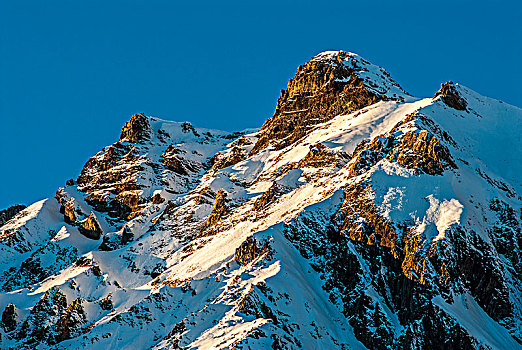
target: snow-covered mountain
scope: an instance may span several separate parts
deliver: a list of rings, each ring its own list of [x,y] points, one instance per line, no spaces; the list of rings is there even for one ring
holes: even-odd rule
[[[137,114],[125,124],[119,141],[102,149],[88,161],[77,180],[71,180],[50,199],[0,212],[0,300],[2,349],[271,349],[522,349],[522,110],[448,81],[432,98],[415,98],[404,91],[385,70],[350,52],[322,52],[300,67],[279,98],[274,115],[259,129],[234,133],[195,128],[189,122],[177,123]]]

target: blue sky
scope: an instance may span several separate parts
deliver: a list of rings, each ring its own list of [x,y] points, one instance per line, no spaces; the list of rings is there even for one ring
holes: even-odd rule
[[[484,94],[522,107],[522,27],[520,23],[522,7],[518,2],[452,1],[423,2],[419,1],[262,1],[183,2],[173,1],[96,1],[65,0],[31,1],[0,1],[0,209],[15,203],[30,203],[52,195],[69,178],[76,178],[85,162],[105,145],[115,142],[125,121],[138,111],[166,119],[191,122],[197,126],[235,130],[259,126],[272,115],[279,92],[301,64],[320,51],[338,49],[355,52],[374,63],[385,67],[406,90],[417,96],[431,96],[443,81],[454,80]]]

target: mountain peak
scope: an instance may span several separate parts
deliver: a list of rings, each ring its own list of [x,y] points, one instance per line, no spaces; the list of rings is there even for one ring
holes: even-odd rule
[[[394,81],[390,74],[383,68],[373,64],[356,53],[339,50],[340,51],[325,51],[318,54],[311,59],[311,62],[320,62],[339,66],[352,71],[352,73],[363,79],[366,88],[374,92],[385,96],[390,99],[394,99],[403,100],[406,96],[410,96],[398,83]]]
[[[232,133],[195,127],[188,122],[167,121],[140,113],[133,115],[123,128],[120,139],[88,159],[77,181],[70,180],[52,197],[25,207],[17,206],[0,212],[0,348],[91,349],[109,348],[190,349],[441,349],[519,349],[522,337],[522,216],[521,151],[522,110],[447,81],[433,98],[412,98],[381,68],[352,53],[327,50],[300,66],[279,98],[274,116],[267,120],[260,131]]]
[[[456,84],[451,81],[445,83],[441,83],[441,88],[437,91],[433,97],[433,99],[440,97],[445,104],[455,109],[460,110],[466,110],[467,104],[466,100],[464,99],[458,91],[459,84]]]
[[[132,116],[130,120],[123,126],[120,138],[120,141],[137,142],[142,142],[150,139],[151,135],[151,130],[149,118],[142,113],[139,113]]]
[[[326,51],[315,56],[308,62],[298,67],[295,77],[289,80],[287,89],[281,91],[273,117],[267,120],[261,130],[261,136],[252,151],[252,155],[272,145],[277,149],[284,147],[302,138],[312,125],[319,124],[342,114],[348,114],[382,100],[404,101],[410,97],[391,77],[383,68],[372,64],[356,54],[342,51]]]

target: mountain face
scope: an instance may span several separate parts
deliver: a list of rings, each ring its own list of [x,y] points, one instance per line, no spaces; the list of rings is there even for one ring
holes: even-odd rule
[[[169,122],[141,114],[134,115],[124,126],[119,140],[90,158],[78,177],[57,190],[56,196],[25,207],[14,207],[0,213],[0,300],[2,349],[265,349],[522,349],[522,110],[448,81],[430,98],[415,98],[404,91],[387,72],[350,52],[322,52],[300,67],[279,98],[274,115],[260,129],[233,133],[192,127],[190,123]]]

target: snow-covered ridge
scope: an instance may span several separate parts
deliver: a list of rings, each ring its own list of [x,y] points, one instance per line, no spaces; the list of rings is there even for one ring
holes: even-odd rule
[[[311,59],[348,67],[377,95],[383,91],[389,98],[373,100],[363,91],[361,107],[305,126],[305,131],[287,145],[265,147],[251,152],[264,133],[253,130],[233,134],[136,114],[123,128],[121,139],[90,158],[77,181],[68,181],[55,197],[33,204],[0,227],[0,257],[6,262],[0,270],[1,348],[24,348],[97,349],[101,348],[206,349],[320,349],[407,348],[430,349],[441,347],[511,349],[520,348],[522,333],[521,233],[522,191],[520,182],[522,109],[480,95],[456,83],[448,92],[459,95],[416,98],[407,95],[383,70],[352,53],[325,52]],[[323,82],[312,77],[294,86],[288,101],[312,96],[308,89]],[[92,214],[101,232],[100,240],[85,234],[84,222]],[[325,111],[318,108],[316,103],[308,116],[314,118]],[[466,108],[454,108],[457,97],[463,99]],[[337,90],[327,90],[335,102]],[[282,113],[282,121],[294,115]]]
[[[385,69],[371,63],[355,53],[342,51],[325,51],[313,57],[311,61],[318,61],[330,64],[339,64],[355,71],[355,74],[364,80],[366,87],[377,94],[386,96],[387,98],[396,99],[408,99],[412,97],[395,81],[394,81]],[[338,81],[344,81],[342,78]]]

